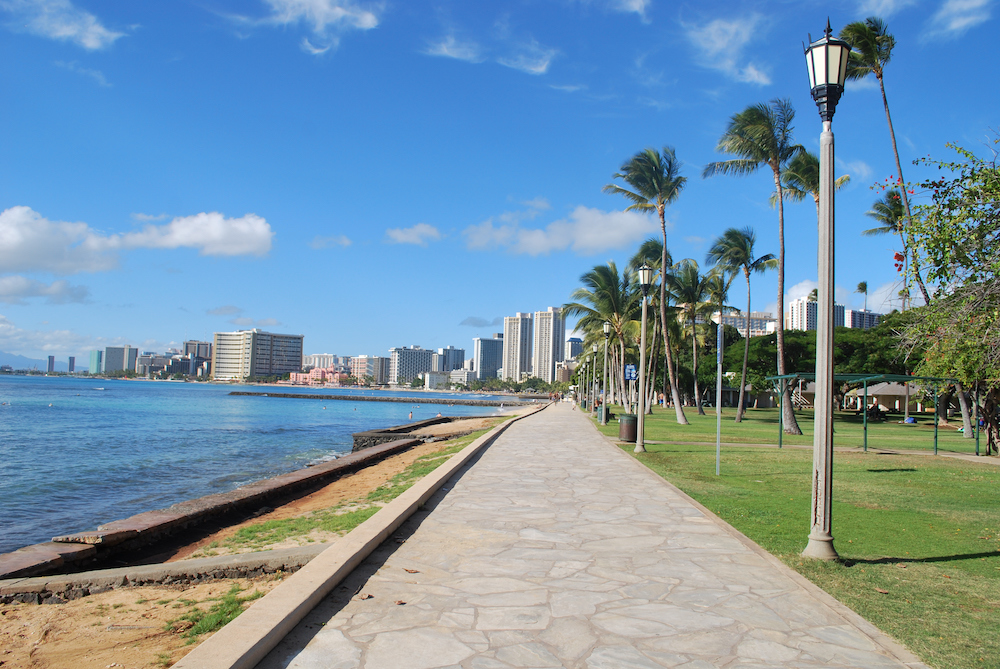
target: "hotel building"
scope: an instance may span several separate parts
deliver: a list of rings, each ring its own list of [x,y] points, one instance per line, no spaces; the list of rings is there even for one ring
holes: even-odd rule
[[[533,322],[532,314],[518,312],[514,317],[504,317],[502,379],[520,382],[523,376],[531,376],[533,332]]]
[[[397,347],[390,350],[388,381],[390,385],[408,384],[422,373],[432,371],[432,367],[434,352],[428,349],[423,349],[417,345],[412,347]]]
[[[218,332],[214,334],[212,366],[212,377],[217,380],[241,380],[249,377],[272,376],[301,371],[303,354],[303,335],[290,335],[270,333],[255,329],[232,332]]]
[[[750,312],[750,318],[749,337],[762,336],[775,333],[778,321],[768,312]],[[742,337],[747,338],[746,316],[738,312],[732,312],[720,315],[720,311],[712,314],[712,320],[716,323],[721,323],[736,328]]]
[[[552,383],[555,379],[555,366],[557,362],[562,362],[564,358],[565,346],[565,323],[562,309],[557,307],[550,307],[545,311],[535,311],[534,316],[534,331],[532,369],[532,375],[543,380],[548,383]]]
[[[473,350],[476,379],[483,381],[496,378],[498,370],[503,366],[503,333],[495,333],[491,339],[481,338],[473,338],[474,346]]]
[[[789,309],[786,315],[786,330],[816,330],[817,326],[818,303],[803,297],[792,300],[789,304]],[[843,327],[845,323],[845,309],[843,305],[835,304],[833,313],[834,327]]]

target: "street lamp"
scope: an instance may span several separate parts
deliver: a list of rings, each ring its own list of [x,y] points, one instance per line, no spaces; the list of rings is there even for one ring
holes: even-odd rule
[[[818,287],[815,394],[814,453],[810,535],[803,556],[826,560],[836,559],[838,555],[833,545],[831,525],[833,448],[834,332],[833,322],[834,302],[834,137],[832,131],[832,121],[836,106],[844,90],[848,58],[852,47],[848,43],[833,36],[828,19],[824,37],[810,44],[805,50],[812,96],[818,106],[823,128],[820,138],[820,178],[818,240]]]
[[[647,297],[652,281],[653,269],[644,263],[638,270],[639,281],[642,294],[642,308],[640,338],[640,361],[638,378],[637,437],[634,453],[645,452],[644,443],[645,384],[645,375],[647,304]]]
[[[601,425],[607,425],[607,404],[608,400],[607,365],[607,353],[609,337],[611,329],[611,322],[605,321],[603,325],[604,339],[605,339],[604,348],[603,379],[603,399],[601,409]]]
[[[594,370],[592,377],[592,396],[591,409],[592,413],[596,414],[596,408],[598,388],[598,378],[596,372],[597,355],[599,348],[598,344],[594,343],[592,347],[593,354]]]

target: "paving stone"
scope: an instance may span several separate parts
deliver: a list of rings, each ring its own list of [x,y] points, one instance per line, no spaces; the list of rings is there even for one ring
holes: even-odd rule
[[[435,669],[458,663],[474,654],[473,650],[456,639],[450,634],[431,629],[424,628],[400,632],[390,632],[378,635],[371,643],[365,659],[365,666],[399,669]]]

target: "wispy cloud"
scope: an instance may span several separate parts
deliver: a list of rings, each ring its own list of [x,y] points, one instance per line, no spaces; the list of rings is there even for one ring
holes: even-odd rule
[[[48,284],[21,276],[0,277],[0,302],[11,304],[25,304],[26,298],[43,297],[49,304],[81,303],[86,302],[89,296],[89,289],[84,286],[72,286],[66,280],[61,280]]]
[[[0,0],[0,9],[15,15],[13,24],[32,34],[56,40],[72,42],[88,50],[99,50],[111,45],[125,34],[106,29],[93,14],[75,7],[70,0]]]
[[[386,231],[386,235],[391,243],[402,244],[411,244],[421,246],[427,246],[428,241],[436,241],[440,239],[441,235],[437,228],[431,225],[424,223],[420,223],[408,228],[391,228]]]
[[[847,160],[835,159],[845,173],[850,176],[852,181],[857,182],[868,182],[873,173],[872,169],[864,160],[846,161]]]
[[[0,267],[7,271],[48,271],[60,274],[103,271],[117,267],[119,252],[135,248],[167,249],[196,248],[203,255],[229,256],[242,255],[262,255],[270,250],[273,233],[266,220],[250,213],[240,218],[226,218],[218,212],[202,213],[192,216],[174,218],[170,223],[160,226],[149,224],[137,231],[120,234],[103,234],[82,222],[50,221],[26,206],[16,206],[0,212]]]
[[[497,317],[491,320],[473,316],[469,316],[459,323],[460,326],[464,326],[477,328],[496,327],[503,325],[503,317]]]
[[[908,6],[916,4],[917,0],[861,0],[858,4],[858,11],[866,17],[874,15],[879,17],[886,18],[894,14],[898,11]]]
[[[325,236],[316,236],[309,244],[310,247],[318,250],[333,247],[344,247],[349,246],[353,243],[349,238],[343,235]]]
[[[21,328],[4,316],[0,314],[0,350],[16,354],[32,356],[39,355],[79,355],[85,351],[93,349],[102,349],[106,346],[126,343],[122,338],[97,338],[85,336],[69,330],[29,330]]]
[[[304,51],[313,55],[320,55],[338,46],[342,35],[353,30],[368,30],[377,28],[383,8],[382,3],[360,4],[351,0],[264,0],[270,9],[270,14],[262,18],[255,18],[243,15],[227,15],[230,20],[242,26],[305,26],[310,34],[301,38],[300,46]]]
[[[546,73],[552,60],[558,55],[558,50],[541,46],[536,40],[532,40],[516,45],[510,54],[496,59],[499,64],[533,75],[540,75]]]
[[[453,35],[448,35],[438,40],[430,43],[423,52],[427,55],[445,57],[456,59],[468,62],[477,63],[482,62],[483,58],[481,46],[476,43],[471,41],[460,41]]]
[[[159,215],[152,215],[139,212],[130,214],[132,219],[141,222],[153,222],[165,220],[169,217],[167,214],[163,213]]]
[[[587,90],[587,85],[550,85],[550,88],[564,92],[571,93],[577,92],[583,90]]]
[[[993,0],[945,0],[927,22],[922,37],[926,41],[941,39],[953,39],[961,36],[970,29],[987,21],[991,18],[991,11]]]
[[[55,65],[69,71],[92,79],[98,83],[101,87],[110,87],[112,86],[106,79],[104,75],[101,71],[80,66],[76,61],[65,62],[61,61],[55,61]]]
[[[763,67],[745,58],[744,52],[752,38],[760,38],[764,21],[762,15],[754,13],[744,17],[730,20],[724,19],[716,19],[704,25],[684,25],[688,38],[699,52],[699,61],[702,66],[722,72],[730,78],[740,82],[761,85],[771,84],[771,79]]]
[[[242,313],[244,310],[234,305],[225,305],[213,309],[207,310],[206,314],[210,315],[221,316],[233,315]]]
[[[552,222],[544,228],[530,228],[521,226],[519,221],[505,222],[501,217],[491,218],[481,223],[467,227],[463,232],[468,249],[474,250],[505,249],[513,253],[537,256],[559,251],[570,250],[579,255],[590,255],[612,249],[628,248],[656,230],[656,226],[650,217],[632,212],[607,212],[578,205],[568,217]]]

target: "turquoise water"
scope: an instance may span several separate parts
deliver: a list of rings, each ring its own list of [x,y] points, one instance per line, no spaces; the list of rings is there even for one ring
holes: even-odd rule
[[[101,524],[196,497],[226,491],[248,483],[290,471],[351,451],[351,433],[406,423],[411,410],[415,421],[432,417],[439,412],[447,416],[483,415],[495,412],[493,408],[420,403],[439,393],[412,393],[413,403],[331,401],[229,396],[232,390],[267,392],[268,388],[242,386],[50,377],[0,376],[0,381],[0,420],[0,553],[47,540],[58,534],[93,529]],[[339,394],[400,395],[392,392],[338,390]],[[309,390],[282,388],[291,393]]]

